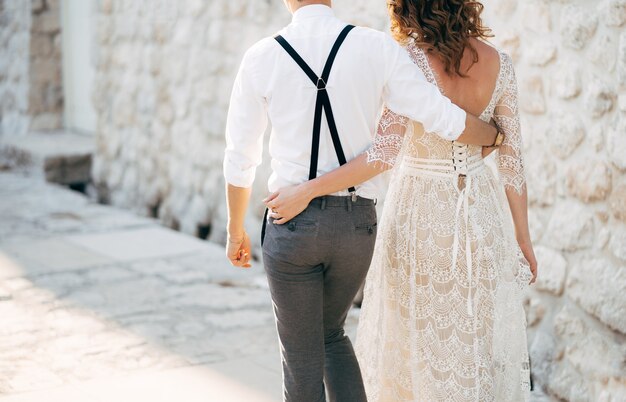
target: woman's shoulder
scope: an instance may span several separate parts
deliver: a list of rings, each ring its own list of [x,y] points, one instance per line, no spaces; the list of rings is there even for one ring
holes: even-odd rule
[[[500,75],[509,75],[506,73],[514,71],[513,62],[511,56],[506,52],[500,49],[494,45],[488,42],[476,39],[472,39],[474,47],[478,53],[479,61],[480,59],[491,70],[496,71],[500,71]]]
[[[478,59],[483,61],[486,65],[498,66],[502,60],[506,55],[505,53],[490,43],[485,41],[473,38],[470,42],[478,54]]]

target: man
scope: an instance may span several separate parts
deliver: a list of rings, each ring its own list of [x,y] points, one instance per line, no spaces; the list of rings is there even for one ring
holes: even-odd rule
[[[227,255],[234,266],[250,267],[250,240],[244,230],[244,219],[256,168],[261,162],[263,137],[269,117],[273,128],[270,140],[272,174],[269,181],[270,192],[314,178],[358,156],[371,145],[383,103],[392,111],[422,123],[425,129],[449,140],[462,139],[466,144],[493,145],[497,134],[496,129],[465,113],[440,94],[437,88],[429,84],[404,50],[385,34],[366,28],[352,28],[335,17],[329,0],[285,0],[286,7],[293,13],[293,21],[275,37],[263,39],[246,52],[234,85],[227,125],[227,146],[224,164],[229,215]],[[375,201],[382,179],[375,178],[359,186],[332,196],[314,199],[305,211],[285,225],[274,224],[275,212],[269,220],[263,246],[263,256],[274,307],[283,365],[284,400],[292,402],[326,401],[326,392],[331,401],[358,402],[366,400],[359,368],[351,344],[343,329],[348,310],[364,279],[371,261],[376,233]]]

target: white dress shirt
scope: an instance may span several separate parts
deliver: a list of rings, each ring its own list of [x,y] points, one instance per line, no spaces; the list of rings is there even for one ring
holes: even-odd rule
[[[224,173],[227,183],[239,187],[252,187],[256,169],[262,160],[263,138],[269,120],[272,126],[269,148],[272,172],[269,182],[269,191],[273,192],[285,186],[302,183],[308,180],[314,112],[317,88],[273,37],[259,41],[246,52],[234,85],[227,122]],[[338,53],[327,86],[342,145],[348,161],[367,150],[372,144],[383,104],[392,111],[422,123],[426,131],[435,133],[448,140],[456,140],[465,129],[466,113],[442,95],[436,87],[428,83],[422,72],[410,59],[406,51],[389,36],[381,32],[357,26],[348,36]],[[292,23],[279,32],[292,46],[319,76],[339,32],[348,24],[336,18],[331,8],[321,5],[309,5],[301,8],[294,13]],[[323,116],[317,177],[337,168],[339,165],[325,117]],[[372,199],[379,197],[384,180],[379,177],[357,186],[357,195]],[[347,190],[336,195],[348,195]]]

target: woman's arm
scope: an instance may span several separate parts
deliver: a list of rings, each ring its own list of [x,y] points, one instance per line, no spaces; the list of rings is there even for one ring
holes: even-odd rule
[[[385,109],[379,121],[377,132],[374,143],[368,150],[342,166],[317,178],[298,185],[286,187],[281,189],[264,200],[265,204],[273,211],[270,216],[277,219],[273,223],[284,224],[303,211],[314,198],[338,192],[367,181],[393,167],[401,150],[404,137],[411,126],[410,120]]]
[[[262,201],[272,210],[269,216],[275,219],[274,224],[284,224],[302,212],[314,198],[338,192],[367,181],[380,174],[392,168],[395,164],[401,149],[404,138],[411,130],[412,122],[407,118],[385,109],[379,121],[377,132],[374,142],[371,148],[346,164],[313,180],[308,181],[301,184],[282,188]]]
[[[516,78],[510,57],[506,56],[503,60],[503,66],[509,74],[508,80],[495,109],[494,118],[498,126],[505,133],[505,139],[502,145],[498,150],[497,163],[500,176],[504,186],[515,227],[516,238],[521,249],[530,266],[533,275],[532,284],[537,278],[537,263],[534,253],[528,225],[528,211],[527,190],[522,153],[522,143],[521,130],[518,106],[518,94]]]

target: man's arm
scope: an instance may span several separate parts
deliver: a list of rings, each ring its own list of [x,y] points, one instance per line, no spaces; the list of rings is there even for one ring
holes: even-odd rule
[[[436,86],[429,83],[420,69],[410,58],[406,51],[390,38],[385,44],[389,67],[384,96],[385,105],[396,114],[405,116],[422,124],[427,132],[432,132],[447,140],[456,140],[468,144],[487,146],[494,144],[498,132],[495,128],[472,115],[466,113],[442,94]]]
[[[227,246],[227,256],[234,266],[246,268],[250,267],[251,249],[250,239],[244,229],[245,217],[250,198],[251,192],[250,188],[237,187],[227,183],[226,189],[228,216],[228,222],[227,229],[228,233]]]
[[[225,151],[224,168],[228,214],[228,233],[227,256],[233,265],[246,268],[250,267],[251,249],[250,241],[244,229],[245,218],[256,170],[262,161],[263,143],[263,135],[266,129],[268,121],[265,101],[255,88],[254,66],[247,52],[243,60],[233,88],[227,120],[226,135],[227,146]]]
[[[480,145],[488,147],[491,147],[495,142],[497,134],[497,130],[496,125],[488,124],[471,114],[467,114],[465,128],[464,132],[456,139],[460,142],[465,144]]]

